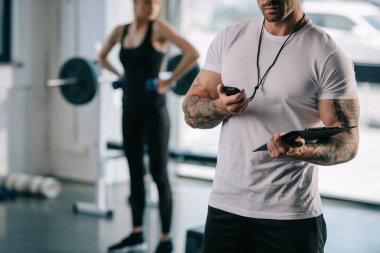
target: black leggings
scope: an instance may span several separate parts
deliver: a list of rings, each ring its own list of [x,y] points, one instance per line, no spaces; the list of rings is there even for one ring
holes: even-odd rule
[[[168,146],[170,127],[169,116],[166,107],[156,108],[152,110],[142,112],[130,111],[129,108],[123,107],[122,125],[124,150],[128,161],[130,173],[130,177],[131,195],[130,199],[134,226],[142,226],[143,222],[143,216],[145,205],[145,197],[144,176],[145,172],[144,163],[144,152],[146,146],[149,157],[149,167],[153,180],[157,186],[159,197],[159,207],[162,229],[162,233],[169,233],[171,224],[172,208],[172,194],[169,182],[167,170],[168,152]]]

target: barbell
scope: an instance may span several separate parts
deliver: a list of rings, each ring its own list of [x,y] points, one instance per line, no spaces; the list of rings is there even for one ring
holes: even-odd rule
[[[95,63],[83,58],[76,57],[68,60],[64,63],[59,72],[59,79],[53,79],[48,81],[47,84],[50,87],[59,87],[62,94],[65,99],[70,103],[76,105],[80,105],[85,104],[91,101],[96,94],[97,90],[97,86],[98,80],[97,81],[98,71]]]
[[[47,81],[47,86],[52,87],[59,87],[62,95],[70,103],[76,105],[82,105],[91,101],[96,94],[97,90],[99,68],[95,62],[92,62],[84,58],[76,57],[66,61],[60,69],[58,79],[52,79]],[[200,67],[197,63],[193,68],[188,71],[183,77],[176,81],[175,85],[171,88],[173,92],[178,95],[185,95],[193,81],[200,71]],[[172,72],[181,60],[182,55],[177,55],[168,60],[167,71]]]

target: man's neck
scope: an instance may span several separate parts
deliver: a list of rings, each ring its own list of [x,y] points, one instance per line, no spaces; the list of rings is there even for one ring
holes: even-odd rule
[[[276,22],[270,22],[266,20],[265,21],[265,28],[267,32],[273,35],[278,36],[283,36],[291,34],[294,30],[294,32],[298,30],[304,26],[307,22],[308,21],[306,17],[301,21],[301,20],[303,16],[304,15],[302,11],[300,11],[293,15],[290,15],[284,19],[280,21]]]

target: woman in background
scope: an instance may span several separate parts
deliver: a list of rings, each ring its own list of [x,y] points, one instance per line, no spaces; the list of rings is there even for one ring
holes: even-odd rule
[[[194,47],[185,39],[181,36],[166,22],[157,18],[162,0],[133,0],[135,17],[131,24],[117,26],[106,40],[99,55],[99,61],[102,66],[117,75],[122,82],[123,96],[123,107],[122,126],[124,151],[129,164],[131,193],[130,201],[132,211],[133,227],[130,235],[118,243],[109,247],[109,252],[128,252],[129,250],[146,249],[147,245],[143,236],[143,216],[145,205],[144,171],[144,163],[143,159],[145,143],[149,157],[150,172],[158,190],[159,198],[159,207],[162,232],[155,253],[161,253],[172,252],[173,246],[170,237],[170,231],[172,211],[172,194],[167,171],[168,145],[170,125],[166,104],[165,92],[169,90],[172,84],[196,64],[198,53]],[[169,79],[163,80],[158,78],[164,56],[170,41],[180,49],[184,55]],[[107,59],[109,52],[117,43],[122,43],[119,55],[125,73],[120,73]],[[147,89],[146,82],[153,79],[157,86],[156,90]]]

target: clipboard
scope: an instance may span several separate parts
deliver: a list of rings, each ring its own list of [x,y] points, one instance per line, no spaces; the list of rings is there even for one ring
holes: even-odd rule
[[[299,130],[291,131],[282,136],[281,135],[281,140],[286,143],[290,145],[293,143],[296,138],[300,137],[304,138],[306,143],[313,143],[321,139],[327,138],[335,135],[342,132],[347,131],[351,129],[357,127],[355,126],[350,126],[348,127],[325,127],[307,128],[303,130]],[[252,151],[254,152],[267,150],[267,145],[265,142],[265,144],[261,146],[254,150]]]

